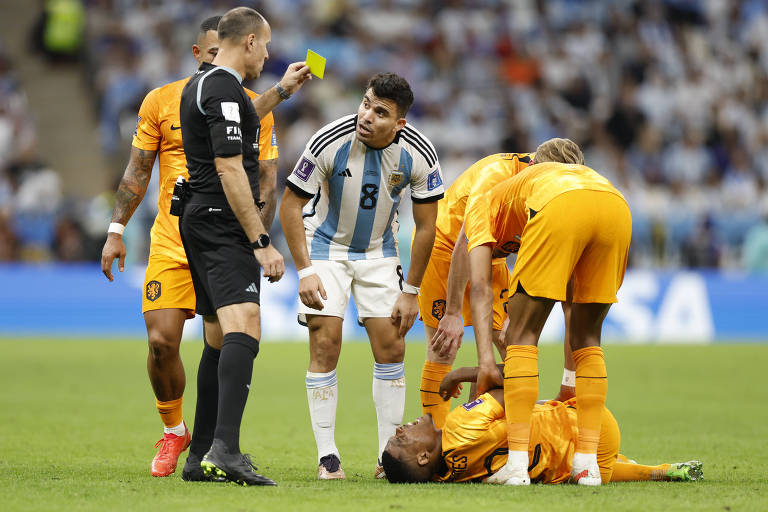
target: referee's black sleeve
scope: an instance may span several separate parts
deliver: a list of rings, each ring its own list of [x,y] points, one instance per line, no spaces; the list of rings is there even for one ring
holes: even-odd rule
[[[228,74],[220,72],[215,72],[206,77],[200,91],[199,107],[203,109],[206,122],[208,126],[214,157],[227,157],[242,154],[242,133],[241,129],[242,117],[246,114],[241,86]]]

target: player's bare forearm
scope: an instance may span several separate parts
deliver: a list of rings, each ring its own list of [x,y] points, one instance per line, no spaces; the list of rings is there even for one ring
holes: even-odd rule
[[[146,192],[150,178],[156,155],[156,150],[142,150],[132,146],[129,160],[115,196],[115,200],[111,222],[118,223],[125,225],[129,220],[142,200]]]
[[[262,118],[271,112],[277,105],[283,101],[275,87],[272,87],[252,100],[252,103],[259,117]]]
[[[471,286],[470,290],[471,310],[473,321],[473,326],[475,333],[479,365],[489,367],[495,363],[492,340],[492,300],[491,271],[491,248],[487,245],[482,245],[472,249],[469,254],[470,276]]]
[[[458,315],[462,308],[464,295],[469,278],[469,257],[467,251],[467,239],[465,235],[464,226],[462,226],[453,250],[447,284],[446,297],[446,313],[451,314]]]
[[[406,281],[413,286],[419,287],[426,269],[432,250],[435,238],[435,226],[437,214],[437,201],[428,203],[413,203],[413,214],[415,225],[415,233],[411,251],[411,261],[408,274]]]
[[[227,201],[250,241],[256,240],[262,234],[266,233],[261,217],[255,204],[249,181],[242,165],[242,158],[240,154],[232,157],[220,158],[215,158],[215,164]]]
[[[310,199],[301,197],[291,190],[290,188],[286,187],[281,203],[280,214],[281,223],[289,249],[297,269],[307,268],[311,264],[306,245],[305,231],[303,222],[302,209]]]
[[[264,206],[261,210],[262,221],[267,231],[269,231],[273,222],[276,211],[277,177],[277,159],[259,161],[260,176],[259,180],[260,192],[260,199],[264,202]]]

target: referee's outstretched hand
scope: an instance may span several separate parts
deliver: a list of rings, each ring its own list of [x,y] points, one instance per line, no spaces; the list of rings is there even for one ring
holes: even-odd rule
[[[307,66],[305,62],[301,61],[302,62],[295,62],[290,64],[280,81],[281,86],[290,94],[294,94],[307,80],[311,80],[311,75],[309,66]]]
[[[285,271],[284,261],[283,257],[275,248],[270,245],[262,249],[254,249],[254,254],[264,273],[269,282],[275,282],[281,279]]]
[[[324,307],[322,300],[327,300],[327,294],[320,278],[317,274],[312,274],[299,280],[299,297],[303,304],[310,308],[318,310],[322,310]]]

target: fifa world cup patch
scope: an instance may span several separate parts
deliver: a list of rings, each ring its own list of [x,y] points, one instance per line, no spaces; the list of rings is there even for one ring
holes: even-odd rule
[[[154,280],[147,283],[145,292],[146,298],[150,301],[154,301],[161,296],[161,282]]]
[[[440,299],[433,301],[432,310],[432,316],[439,320],[444,316],[446,304],[446,300]]]
[[[305,156],[301,160],[294,170],[294,174],[300,179],[305,182],[307,182],[312,173],[315,168],[315,164],[309,161]]]
[[[443,185],[442,177],[441,177],[439,168],[438,168],[428,175],[427,186],[428,190],[431,191],[440,186]]]

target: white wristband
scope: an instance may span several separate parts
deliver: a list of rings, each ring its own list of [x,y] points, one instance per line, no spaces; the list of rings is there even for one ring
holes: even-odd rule
[[[110,233],[115,233],[121,235],[123,234],[125,227],[123,224],[112,222],[114,223],[110,223],[107,232]]]
[[[413,295],[418,295],[419,293],[420,288],[412,285],[406,282],[403,282],[402,287],[402,292],[405,293]]]
[[[562,382],[562,386],[575,387],[576,372],[568,369],[564,369]]]
[[[311,275],[313,275],[317,273],[315,269],[311,265],[309,266],[298,270],[298,275],[299,279],[302,279]]]

